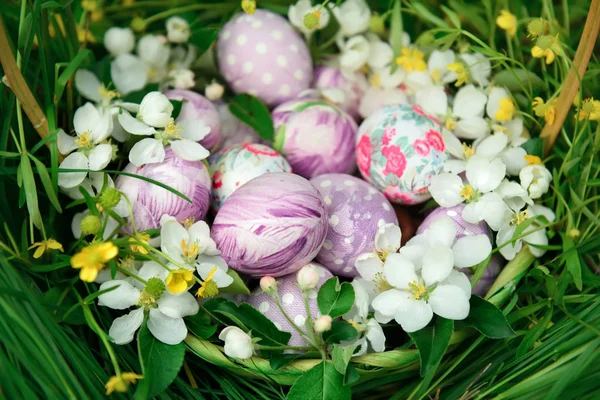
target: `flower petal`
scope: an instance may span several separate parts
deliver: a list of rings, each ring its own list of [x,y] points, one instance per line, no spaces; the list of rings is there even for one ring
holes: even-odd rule
[[[487,193],[497,188],[505,177],[506,173],[506,168],[499,158],[491,161],[478,155],[474,155],[468,160],[466,168],[466,175],[469,182],[473,187],[482,193]]]
[[[58,129],[57,136],[57,143],[58,149],[61,154],[66,155],[77,149],[79,147],[75,141],[75,137],[69,135],[65,133],[63,129]]]
[[[391,289],[393,290],[388,290],[381,293],[375,297],[372,303],[373,309],[382,315],[390,318],[395,315],[397,306],[399,302],[406,298],[407,293],[396,289]]]
[[[472,291],[472,288],[470,280],[466,274],[462,272],[460,272],[455,269],[453,269],[447,279],[442,283],[445,284],[456,286],[462,289],[466,296],[470,299]]]
[[[447,96],[443,87],[435,86],[431,86],[417,91],[415,95],[415,103],[421,107],[426,113],[432,114],[438,116],[446,115],[448,107],[448,103]]]
[[[468,316],[470,309],[469,299],[465,293],[460,287],[452,285],[438,285],[430,295],[428,301],[434,313],[444,318],[455,320],[463,320]]]
[[[106,306],[113,309],[123,310],[132,306],[140,299],[140,291],[125,280],[110,280],[102,284],[101,283],[99,290],[102,291],[115,287],[117,288],[98,296],[98,305]]]
[[[453,103],[453,114],[462,119],[473,117],[482,117],[484,112],[485,105],[487,101],[487,96],[473,85],[469,84],[458,90]]]
[[[152,127],[140,121],[132,116],[128,112],[123,110],[118,116],[118,120],[123,129],[128,132],[132,134],[139,135],[152,135],[156,133],[156,130]]]
[[[160,279],[164,281],[168,277],[169,271],[158,263],[154,261],[146,261],[140,269],[138,273],[139,277],[146,281],[152,278],[156,278]]]
[[[360,255],[355,263],[355,266],[361,277],[368,281],[372,281],[376,278],[376,274],[383,271],[383,263],[380,259],[377,254],[371,253],[368,253]]]
[[[423,300],[415,300],[410,298],[408,293],[403,293],[402,297],[398,299],[396,312],[394,317],[397,323],[399,323],[404,331],[409,332],[415,332],[425,327],[431,320],[433,316],[433,311],[429,304]]]
[[[180,263],[184,263],[184,260],[182,256],[182,246],[184,245],[188,246],[194,241],[192,241],[188,232],[184,227],[175,220],[171,220],[164,223],[160,230],[161,240],[161,248],[163,252],[176,261]]]
[[[508,138],[505,134],[501,133],[496,133],[498,134],[491,135],[481,141],[476,147],[476,154],[485,158],[492,159],[499,155],[503,151],[506,146],[508,142]]]
[[[102,97],[99,91],[102,85],[96,75],[90,71],[85,69],[78,69],[74,76],[74,80],[75,86],[80,94],[87,99],[98,103],[102,101]]]
[[[456,267],[463,268],[475,266],[485,260],[490,255],[492,248],[490,238],[484,234],[472,236],[465,236],[457,240],[456,244],[452,248],[454,256],[454,263]]]
[[[388,223],[379,228],[376,233],[375,240],[375,247],[380,251],[389,253],[393,253],[397,252],[400,247],[401,243],[401,238],[402,234],[399,226],[394,224]]]
[[[206,159],[210,154],[210,152],[204,148],[200,143],[186,139],[177,140],[170,142],[171,148],[181,159],[188,161],[198,161]]]
[[[205,124],[203,120],[184,120],[180,121],[177,121],[177,123],[182,129],[180,136],[185,139],[197,142],[205,138],[210,132],[211,128]]]
[[[210,228],[205,221],[197,221],[193,225],[189,227],[188,231],[189,237],[191,241],[198,241],[203,240],[207,238],[210,239]]]
[[[160,341],[166,344],[173,345],[181,343],[185,338],[187,334],[187,330],[183,318],[172,318],[164,314],[158,309],[150,309],[147,325],[151,333]]]
[[[145,164],[154,163],[159,163],[165,160],[165,150],[161,142],[152,138],[145,138],[135,144],[131,150],[130,149],[129,159],[131,163],[139,167]]]
[[[99,171],[104,169],[110,162],[112,158],[113,152],[112,145],[108,144],[100,144],[90,151],[88,161],[89,159],[89,169],[95,171]]]
[[[102,119],[99,112],[96,108],[92,103],[87,102],[76,110],[73,117],[73,124],[76,132],[80,135],[85,132],[91,133],[98,128],[98,123],[102,121]]]
[[[463,146],[461,141],[451,132],[443,128],[442,132],[443,140],[447,151],[453,156],[457,158],[462,160],[465,158]]]
[[[496,238],[496,243],[499,248],[500,254],[507,260],[512,260],[521,249],[523,244],[522,239],[518,239],[513,243],[508,243],[511,241],[516,229],[516,227],[507,223],[498,230]]]
[[[199,304],[192,294],[188,292],[184,292],[178,295],[171,294],[166,290],[157,302],[158,310],[165,315],[172,318],[180,318],[197,314],[199,308]]]
[[[139,308],[132,311],[128,314],[115,319],[110,328],[108,334],[112,338],[114,343],[121,345],[130,343],[133,339],[135,333],[143,323],[144,317],[144,313],[143,308]]]
[[[527,162],[524,157],[527,153],[526,150],[521,147],[512,147],[507,149],[502,153],[500,157],[502,161],[506,166],[506,170],[509,175],[517,176],[520,172],[527,164]]]
[[[86,170],[89,168],[88,159],[82,152],[74,152],[67,156],[60,165],[60,169],[79,169]],[[85,172],[60,172],[58,178],[58,185],[65,188],[72,188],[82,183],[89,172]]]
[[[117,90],[123,95],[144,88],[148,79],[145,64],[139,57],[126,53],[118,56],[112,61],[110,70],[111,74],[111,78]]]
[[[463,202],[464,200],[460,194],[463,184],[462,179],[457,175],[446,173],[442,173],[431,178],[431,183],[429,189],[430,192],[435,201],[442,207],[453,207]]]
[[[442,281],[448,277],[454,266],[454,256],[452,250],[446,246],[437,244],[430,248],[423,258],[423,266],[421,272],[423,278],[427,287],[434,284]]]
[[[386,338],[382,328],[378,322],[374,319],[370,319],[367,323],[367,331],[366,336],[375,352],[382,352],[385,350],[385,346]]]
[[[418,277],[415,271],[415,267],[408,257],[395,253],[387,256],[384,266],[384,276],[387,282],[396,288],[403,289],[409,289],[409,283],[418,282]]]
[[[488,122],[484,118],[476,116],[471,116],[473,117],[464,118],[456,122],[456,127],[454,130],[455,135],[460,138],[465,139],[478,139],[484,137],[490,133],[490,128]]]
[[[430,245],[439,244],[450,247],[454,244],[457,235],[456,224],[451,218],[446,215],[442,215],[431,223],[425,232],[426,238]]]

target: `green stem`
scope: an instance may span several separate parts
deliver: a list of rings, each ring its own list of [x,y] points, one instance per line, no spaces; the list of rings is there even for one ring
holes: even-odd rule
[[[301,330],[289,316],[283,308],[279,297],[277,293],[274,297],[274,299],[279,309],[286,319],[297,332],[306,340],[316,349],[319,349],[319,346],[315,344],[312,340],[312,338],[307,335],[303,330]]]
[[[326,358],[326,353],[323,347],[323,342],[321,337],[315,330],[311,312],[310,309],[307,293],[304,291],[302,291],[303,299],[305,307],[307,318],[307,323],[309,327],[309,331],[311,336],[313,337],[314,343],[318,344],[318,347],[321,354],[323,360],[327,359]]]
[[[526,245],[505,267],[497,278],[492,286],[487,293],[485,298],[496,305],[500,305],[514,289],[516,285],[536,258]]]
[[[160,20],[165,19],[171,16],[183,13],[192,11],[208,9],[219,9],[228,10],[234,8],[238,6],[230,3],[226,3],[222,4],[195,4],[187,6],[176,8],[171,9],[163,11],[145,19],[144,21],[146,25]]]
[[[77,295],[81,303],[85,318],[89,325],[98,335],[107,351],[112,364],[115,371],[115,375],[120,376],[121,374],[121,370],[119,366],[116,354],[112,346],[108,340],[107,336],[98,324],[89,308],[89,305],[84,303],[78,293]]]

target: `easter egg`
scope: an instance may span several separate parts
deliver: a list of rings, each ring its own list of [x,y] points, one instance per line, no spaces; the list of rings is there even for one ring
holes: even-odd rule
[[[295,173],[309,179],[316,176],[328,173],[352,173],[355,169],[354,144],[358,126],[352,117],[334,105],[322,101],[306,99],[288,101],[273,110],[272,116],[276,131],[274,145],[287,159]]]
[[[212,236],[228,265],[235,270],[257,277],[269,275],[279,277],[296,271],[313,260],[321,248],[327,231],[327,214],[323,199],[317,190],[309,181],[295,174],[281,172],[265,174],[251,180],[239,188],[223,203],[216,216],[212,228]]]
[[[358,111],[361,99],[368,88],[368,82],[363,74],[356,72],[348,76],[343,74],[340,69],[332,66],[319,66],[315,68],[314,77],[314,88],[325,90],[329,88],[338,88],[342,90],[344,94],[344,100],[339,106],[356,120],[360,118]]]
[[[189,90],[176,89],[165,92],[165,95],[172,100],[182,101],[182,106],[176,121],[203,121],[206,126],[210,127],[210,131],[207,136],[203,138],[200,142],[205,148],[210,150],[216,147],[219,143],[221,139],[221,124],[219,114],[213,103],[200,94]]]
[[[326,206],[329,225],[326,238],[321,250],[315,259],[336,275],[350,277],[356,277],[358,273],[354,265],[356,260],[361,254],[374,251],[374,241],[377,230],[386,223],[398,224],[398,220],[394,209],[386,197],[365,181],[346,174],[325,174],[314,178],[310,181],[322,195]]]
[[[424,220],[417,230],[417,234],[421,234],[436,220],[442,216],[447,216],[453,221],[456,227],[456,240],[466,236],[470,236],[484,234],[492,240],[490,229],[484,221],[475,224],[467,222],[462,218],[462,212],[465,206],[463,203],[456,206],[447,208],[439,207],[433,210]],[[491,260],[482,277],[472,289],[473,293],[479,295],[485,295],[487,291],[491,286],[502,269],[504,264],[504,259],[497,254],[492,256]],[[465,273],[470,279],[474,271],[470,268],[458,268],[459,271]]]
[[[220,149],[224,149],[236,144],[245,143],[260,143],[261,139],[256,131],[233,115],[229,109],[229,105],[224,103],[215,104],[219,114],[221,125],[222,140],[220,144]]]
[[[294,97],[302,91],[308,88],[313,78],[312,61],[307,45],[303,39],[286,19],[279,15],[269,11],[257,9],[253,15],[239,13],[226,23],[220,33],[217,45],[217,54],[220,70],[226,81],[235,93],[248,93],[261,99],[269,106],[275,106]]]
[[[167,147],[165,158],[162,163],[145,164],[141,168],[129,163],[125,168],[124,172],[155,180],[180,192],[193,202],[191,203],[168,190],[149,182],[129,176],[119,175],[115,183],[117,189],[127,196],[132,205],[134,222],[139,231],[160,227],[160,220],[164,213],[174,217],[181,222],[191,217],[196,221],[201,220],[206,216],[210,203],[211,181],[207,167],[200,161],[186,161],[177,156],[171,149]]]
[[[305,323],[307,314],[302,292],[297,283],[297,274],[293,273],[277,279],[277,288],[280,301],[285,312],[298,327],[305,330]],[[268,294],[264,293],[259,286],[246,301],[251,305],[258,310],[270,320],[280,330],[291,333],[291,337],[288,346],[309,346],[307,342],[285,317],[277,305],[274,299]],[[333,276],[331,273],[317,263],[310,263],[318,269],[320,280],[316,287],[308,292],[309,306],[311,317],[315,320],[320,314],[316,300],[319,288],[329,279]]]
[[[372,114],[360,125],[356,143],[356,156],[358,167],[363,177],[386,195],[392,202],[406,205],[422,203],[431,197],[428,191],[432,178],[441,172],[447,156],[443,139],[440,133],[440,124],[436,119],[426,114],[419,107],[404,104],[382,107]]]
[[[291,172],[291,168],[287,161],[277,152],[266,145],[249,143],[244,143],[235,145],[216,153],[210,164],[210,170],[213,182],[212,195],[212,204],[214,209],[218,210],[226,199],[236,190],[241,186],[252,179],[266,173],[277,172]]]

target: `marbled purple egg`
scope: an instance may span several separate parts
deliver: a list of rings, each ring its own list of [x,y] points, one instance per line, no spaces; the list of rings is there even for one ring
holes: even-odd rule
[[[321,248],[327,232],[327,214],[323,199],[315,187],[302,177],[289,173],[268,173],[251,180],[239,188],[224,202],[215,218],[212,229],[212,236],[228,265],[235,270],[257,277],[269,275],[277,277],[294,272],[314,259]]]
[[[262,99],[268,106],[275,106],[294,97],[309,87],[313,77],[312,60],[306,43],[286,19],[272,12],[264,10],[258,10],[252,15],[240,13],[233,17],[223,28],[220,33],[217,46],[217,52],[220,70],[227,82],[236,93],[247,93]]]
[[[115,184],[117,189],[126,195],[131,202],[135,224],[138,230],[145,230],[160,227],[160,218],[165,214],[173,216],[181,222],[190,217],[197,221],[202,219],[206,216],[210,203],[211,181],[208,170],[202,161],[186,161],[178,157],[171,149],[167,147],[165,159],[162,163],[146,164],[141,167],[129,164],[125,167],[124,172],[149,178],[164,184],[180,192],[193,202],[190,203],[166,189],[140,179],[119,174]]]
[[[256,131],[248,125],[241,121],[230,112],[228,104],[221,102],[215,104],[219,114],[221,125],[222,140],[219,149],[224,149],[240,143],[261,143],[261,139]]]
[[[192,120],[190,121],[202,120],[206,126],[210,127],[210,133],[203,139],[199,142],[207,149],[212,150],[218,145],[221,140],[221,126],[219,114],[213,103],[200,94],[189,90],[177,89],[171,90],[164,93],[169,99],[174,100],[183,101],[182,107],[176,121]]]
[[[356,168],[354,145],[358,127],[353,118],[348,114],[335,106],[323,101],[306,99],[288,101],[273,110],[272,115],[276,131],[274,147],[284,155],[292,167],[294,172],[308,179],[320,175],[328,173],[352,173]]]
[[[314,78],[314,82],[313,86],[318,89],[338,88],[343,90],[345,97],[344,101],[340,108],[347,112],[356,120],[360,119],[358,109],[361,99],[369,86],[367,80],[364,75],[358,72],[345,76],[340,69],[332,66],[319,66],[315,69]]]
[[[314,178],[310,181],[319,191],[323,197],[327,210],[329,226],[326,239],[321,250],[315,259],[336,275],[350,277],[359,275],[354,265],[357,257],[364,253],[373,251],[375,235],[379,227],[387,223],[398,224],[397,216],[392,206],[385,196],[368,183],[355,177],[345,174],[326,174]]]
[[[297,284],[297,274],[293,273],[277,279],[278,294],[285,312],[299,328],[306,330],[305,323],[307,315],[302,293]],[[259,287],[252,293],[247,302],[259,311],[275,324],[278,329],[291,333],[291,338],[287,345],[292,346],[309,346],[306,341],[284,316],[271,296],[263,292]],[[318,268],[320,277],[320,281],[316,287],[308,292],[309,304],[311,315],[315,320],[320,314],[316,299],[319,288],[329,279],[333,276],[331,273],[317,263],[310,263]]]
[[[475,224],[464,221],[462,217],[462,212],[465,206],[463,203],[456,206],[448,208],[439,207],[433,210],[424,220],[417,230],[417,234],[423,233],[431,224],[435,220],[444,215],[448,216],[455,224],[457,233],[456,238],[457,240],[465,236],[485,234],[492,240],[490,229],[484,221]],[[479,295],[484,295],[491,286],[502,269],[504,264],[504,260],[500,255],[496,254],[492,258],[487,268],[482,277],[473,288],[473,293]],[[464,273],[471,279],[473,270],[469,268],[459,268],[458,270]]]

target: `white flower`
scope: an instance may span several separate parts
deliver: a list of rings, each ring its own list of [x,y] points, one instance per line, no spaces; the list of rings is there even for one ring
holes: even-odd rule
[[[430,75],[436,85],[441,85],[443,86],[457,80],[457,72],[448,69],[447,66],[455,62],[455,53],[451,50],[441,51],[437,50],[433,50],[428,59],[427,68]]]
[[[393,60],[393,51],[389,43],[383,41],[375,34],[371,33],[367,33],[366,36],[369,41],[369,55],[367,60],[367,64],[373,69],[380,69],[385,67],[389,65]]]
[[[229,357],[244,360],[252,357],[254,345],[251,336],[250,336],[239,328],[234,326],[230,326],[223,329],[219,335],[219,339],[225,341],[224,350],[225,354]]]
[[[429,252],[424,255],[422,268],[418,270],[409,258],[399,254],[389,255],[384,266],[384,275],[386,280],[393,288],[380,294],[373,300],[372,305],[376,312],[375,317],[380,323],[387,323],[393,318],[407,332],[415,332],[426,326],[432,318],[434,313],[444,318],[456,320],[462,320],[468,316],[470,308],[469,301],[471,294],[471,285],[466,275],[455,270],[452,251],[446,247],[439,245],[431,248]]]
[[[472,147],[462,142],[452,134],[444,130],[443,136],[447,151],[456,158],[445,162],[443,167],[444,171],[456,174],[463,172],[466,168],[467,160],[474,155],[477,155],[491,160],[495,158],[504,151],[508,140],[505,134],[499,133],[488,136],[477,144]]]
[[[158,36],[149,34],[140,39],[137,44],[137,53],[146,65],[147,76],[150,82],[160,82],[167,73],[167,64],[169,60],[170,52],[169,46],[162,40]]]
[[[190,89],[195,86],[195,76],[194,72],[188,69],[174,69],[169,72],[167,77],[169,84],[173,87],[177,89]]]
[[[167,36],[168,40],[173,43],[183,43],[187,42],[189,38],[191,33],[189,24],[186,20],[182,18],[177,16],[173,16],[166,20]]]
[[[133,31],[129,28],[110,27],[106,32],[104,36],[104,44],[108,52],[115,57],[122,54],[131,53],[135,46],[135,37]]]
[[[543,164],[529,164],[520,170],[519,176],[522,187],[526,189],[529,195],[533,199],[537,199],[547,192],[552,181],[552,174]]]
[[[345,36],[349,37],[366,31],[369,27],[371,16],[371,12],[365,0],[346,0],[340,5],[333,8],[333,12],[340,25],[340,33]]]
[[[114,59],[111,63],[111,78],[114,85],[118,92],[123,95],[142,89],[146,85],[148,78],[144,62],[136,56],[131,54],[121,54]]]
[[[488,117],[495,121],[502,122],[507,122],[512,120],[516,111],[515,105],[510,95],[506,89],[499,87],[493,87],[490,92],[486,110]]]
[[[452,131],[458,137],[464,139],[475,139],[484,137],[488,135],[490,131],[489,123],[483,118],[487,97],[482,91],[470,84],[459,89],[454,99],[452,109],[452,116],[446,120],[446,128]]]
[[[311,0],[299,0],[294,4],[290,5],[288,11],[288,18],[291,24],[298,28],[305,36],[309,36],[313,31],[322,29],[327,26],[330,18],[328,10],[320,5],[312,6]],[[304,19],[307,14],[313,14],[318,18],[318,22],[313,28],[309,28],[304,24]]]
[[[477,84],[481,87],[487,87],[489,84],[489,78],[491,74],[491,64],[489,60],[483,55],[479,53],[465,54],[460,54],[460,57],[468,68],[469,74],[469,81],[473,82]]]
[[[166,290],[165,280],[170,272],[155,262],[146,262],[140,270],[138,275],[146,284],[132,278],[108,281],[99,286],[101,291],[117,286],[114,290],[101,294],[98,298],[98,304],[122,311],[134,305],[140,307],[114,320],[109,330],[109,335],[116,344],[126,344],[132,341],[135,333],[144,321],[144,312],[148,313],[147,325],[150,332],[160,341],[167,344],[177,344],[185,339],[187,332],[183,317],[194,315],[199,311],[199,304],[191,293],[185,292],[175,295]]]
[[[365,119],[375,111],[385,105],[400,104],[408,104],[408,99],[405,92],[401,89],[395,88],[388,89],[375,87],[371,86],[365,93],[361,99],[358,110],[360,115]]]
[[[209,100],[213,101],[221,99],[224,93],[224,87],[220,84],[217,82],[213,80],[205,89],[205,95]]]
[[[369,343],[374,352],[383,352],[385,348],[386,337],[378,321],[373,318],[368,318],[370,300],[368,292],[359,281],[355,279],[351,283],[354,289],[355,299],[352,309],[342,317],[351,323],[362,336],[356,341],[360,346],[353,355],[358,356],[365,354],[367,351],[367,344]]]
[[[60,129],[57,136],[58,148],[61,154],[69,154],[61,163],[60,168],[99,171],[105,168],[113,158],[113,145],[104,142],[112,132],[112,118],[110,112],[94,107],[91,103],[87,103],[75,111],[73,122],[77,138],[68,135]],[[72,188],[81,184],[87,176],[87,172],[64,172],[59,174],[58,185],[65,188]]]
[[[507,260],[512,260],[522,248],[524,242],[530,244],[529,248],[532,254],[537,257],[540,257],[547,251],[534,246],[539,245],[544,246],[548,245],[548,238],[546,233],[546,229],[539,229],[543,224],[539,221],[534,222],[526,228],[520,236],[526,235],[522,238],[516,239],[514,243],[510,243],[519,225],[531,218],[542,215],[550,222],[555,221],[555,215],[549,208],[538,205],[531,205],[525,210],[514,214],[512,218],[506,221],[503,226],[499,229],[496,239],[500,254]]]
[[[415,94],[415,104],[422,108],[426,113],[434,115],[437,117],[444,117],[448,111],[448,98],[444,88],[440,86],[431,86],[418,90]]]
[[[495,190],[503,199],[512,211],[519,211],[527,204],[533,205],[533,200],[529,196],[527,190],[522,187],[519,183],[511,181],[505,179]]]
[[[468,205],[463,209],[462,216],[467,222],[477,223],[484,219],[493,230],[498,230],[500,226],[510,211],[500,195],[494,192],[505,177],[506,166],[498,159],[489,160],[481,156],[475,155],[468,160],[466,167],[467,183],[463,184],[462,178],[456,174],[442,173],[433,177],[429,190],[432,196],[441,207],[452,207],[466,201]]]
[[[165,95],[157,91],[153,91],[145,95],[139,107],[136,118],[146,124],[153,127],[164,128],[171,122],[171,115],[173,111],[173,105]]]
[[[340,53],[339,60],[342,71],[350,75],[364,66],[367,62],[370,52],[370,45],[368,40],[362,35],[358,35],[350,38],[345,41],[343,40],[338,40],[338,46],[340,49]]]

